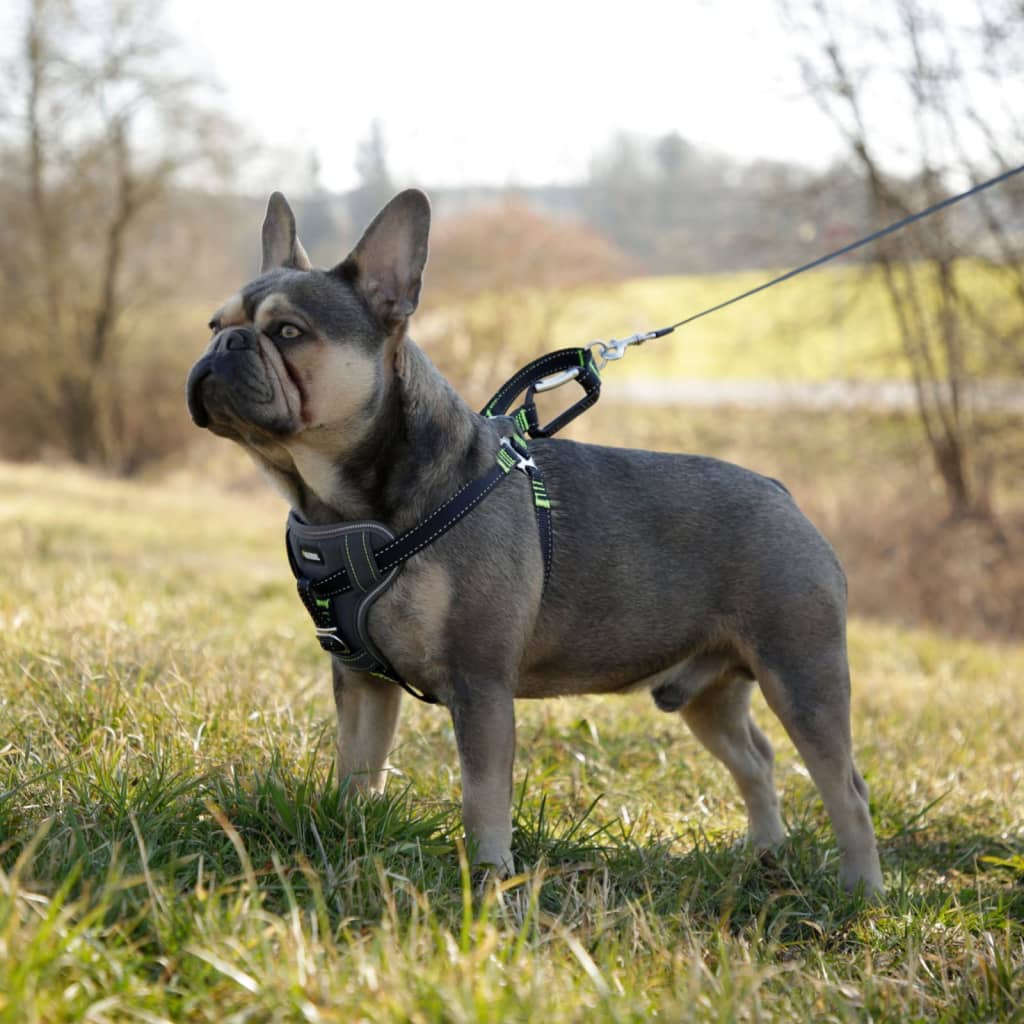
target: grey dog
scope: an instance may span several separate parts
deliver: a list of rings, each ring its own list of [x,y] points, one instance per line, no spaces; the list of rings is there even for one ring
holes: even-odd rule
[[[369,635],[398,671],[446,706],[452,717],[461,768],[464,825],[475,863],[512,871],[511,801],[516,699],[648,690],[660,710],[679,713],[696,736],[731,771],[747,807],[749,842],[757,849],[775,848],[785,837],[774,785],[772,747],[750,717],[749,700],[755,681],[806,762],[839,839],[841,884],[877,896],[883,885],[866,786],[852,759],[845,578],[834,552],[780,484],[754,472],[706,457],[617,449],[549,439],[530,442],[529,454],[541,469],[551,504],[554,561],[546,583],[529,480],[515,472],[460,523],[409,560],[369,613]],[[411,189],[396,196],[376,217],[350,255],[332,269],[314,269],[296,235],[294,215],[281,194],[272,195],[263,227],[263,271],[213,314],[209,349],[190,374],[187,399],[195,422],[241,444],[310,525],[372,519],[400,532],[417,523],[492,464],[511,421],[474,414],[407,335],[407,323],[418,304],[431,212],[424,194]],[[339,775],[367,793],[383,789],[399,713],[401,689],[333,660]]]

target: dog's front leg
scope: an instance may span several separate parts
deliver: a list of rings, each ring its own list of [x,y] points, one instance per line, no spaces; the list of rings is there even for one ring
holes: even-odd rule
[[[332,659],[333,684],[337,716],[337,759],[339,783],[343,785],[347,779],[360,792],[382,793],[386,782],[388,756],[391,750],[400,708],[402,692],[397,686],[364,673],[347,670]]]
[[[509,875],[514,870],[511,849],[512,823],[511,819],[512,773],[515,743],[515,716],[511,690],[503,686],[472,688],[455,686],[450,707],[460,760],[463,798],[463,821],[474,866],[490,865]]]

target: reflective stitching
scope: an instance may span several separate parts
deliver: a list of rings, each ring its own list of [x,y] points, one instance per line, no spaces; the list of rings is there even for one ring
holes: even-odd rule
[[[424,527],[451,505],[454,501],[475,484],[480,483],[479,478],[468,482],[433,512],[417,526],[417,529]],[[382,556],[397,546],[404,537],[399,537],[379,550],[377,554]]]
[[[361,535],[365,558],[370,569],[372,579],[375,580],[379,578],[376,565],[376,561],[373,557],[370,550],[367,539],[367,532],[363,531]]]
[[[477,506],[482,499],[500,482],[505,479],[505,473],[494,478],[488,486],[477,495],[460,513],[458,517],[441,526],[432,534],[423,540],[415,547],[404,555],[400,561],[404,561],[421,550],[446,531],[451,524]],[[382,571],[387,571],[391,565],[382,566]]]
[[[366,589],[359,579],[349,548],[349,535],[347,532],[344,537],[344,548],[346,560],[348,564],[349,572],[350,577],[363,593],[366,593]]]

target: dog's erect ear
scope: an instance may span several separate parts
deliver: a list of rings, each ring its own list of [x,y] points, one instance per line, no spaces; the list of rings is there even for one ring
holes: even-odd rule
[[[353,281],[362,292],[381,321],[389,328],[397,327],[415,311],[418,303],[423,269],[426,261],[430,219],[430,206],[426,196],[419,190],[409,189],[394,197],[374,219],[350,255],[334,271]]]
[[[294,215],[283,194],[275,191],[270,197],[262,230],[262,261],[261,274],[277,267],[286,267],[299,270],[311,270],[312,265],[297,235]]]

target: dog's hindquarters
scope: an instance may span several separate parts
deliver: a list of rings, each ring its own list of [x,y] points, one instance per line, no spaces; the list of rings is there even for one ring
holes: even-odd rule
[[[868,789],[853,760],[850,721],[850,682],[845,641],[845,587],[836,588],[828,595],[818,594],[813,607],[805,607],[807,591],[796,587],[786,591],[794,597],[787,613],[808,625],[816,643],[809,644],[799,631],[778,629],[777,606],[749,637],[751,674],[730,656],[707,654],[690,659],[696,668],[652,693],[660,708],[669,710],[668,701],[688,682],[688,690],[679,710],[694,734],[730,770],[747,807],[749,842],[760,851],[777,845],[785,838],[773,776],[774,757],[771,745],[750,717],[749,702],[755,675],[769,706],[779,718],[804,761],[829,813],[840,850],[840,882],[850,891],[862,885],[866,895],[878,896],[884,888],[868,802]]]

